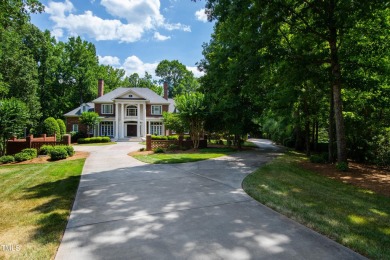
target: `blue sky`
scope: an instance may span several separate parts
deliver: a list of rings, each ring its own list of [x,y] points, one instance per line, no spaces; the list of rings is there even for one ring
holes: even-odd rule
[[[195,63],[202,59],[202,42],[209,42],[213,27],[213,23],[207,22],[204,12],[205,1],[177,0],[80,0],[45,1],[41,1],[45,6],[45,13],[32,15],[31,22],[43,30],[48,29],[58,40],[65,41],[71,36],[80,36],[84,39],[95,44],[100,63],[124,69],[128,75],[135,72],[143,76],[145,71],[153,74],[158,63],[164,59],[172,60],[177,59],[198,76],[202,74],[196,70]]]

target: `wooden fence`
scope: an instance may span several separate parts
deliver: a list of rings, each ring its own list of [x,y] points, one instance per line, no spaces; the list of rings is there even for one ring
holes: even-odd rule
[[[71,143],[71,136],[69,135],[64,135],[61,141],[57,141],[55,135],[50,137],[47,137],[45,133],[42,137],[37,137],[37,138],[32,135],[26,137],[26,139],[16,139],[16,136],[11,139],[7,141],[6,154],[11,155],[18,153],[24,149],[27,148],[34,148],[38,150],[39,150],[41,146],[46,145],[50,145],[54,146],[59,145],[70,145]]]
[[[179,140],[152,140],[151,135],[147,135],[146,138],[146,150],[149,151],[159,148],[167,149],[170,145],[177,145],[178,147],[182,147],[188,149],[192,148],[194,143],[190,140],[183,140],[183,136],[179,136]],[[199,144],[199,148],[207,148],[207,138],[205,137],[206,138],[200,140]]]

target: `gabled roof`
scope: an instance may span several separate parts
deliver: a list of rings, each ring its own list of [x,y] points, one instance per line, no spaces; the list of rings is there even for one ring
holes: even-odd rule
[[[135,94],[147,100],[151,103],[162,104],[167,104],[170,102],[160,96],[150,89],[146,88],[118,88],[114,90],[92,101],[92,102],[99,103],[111,103],[116,99],[123,99],[118,97],[120,97],[127,93],[133,92]],[[128,100],[132,100],[132,98],[128,98]]]
[[[94,103],[85,103],[80,106],[65,114],[63,115],[66,116],[79,116],[83,113],[82,112],[88,111],[86,112],[94,112]],[[83,107],[84,104],[86,106],[84,111],[82,111]]]

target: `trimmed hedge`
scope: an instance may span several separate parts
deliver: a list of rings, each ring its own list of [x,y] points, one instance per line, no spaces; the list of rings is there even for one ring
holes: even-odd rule
[[[151,135],[151,139],[154,140],[179,140],[179,136],[177,135],[165,136],[161,136]],[[183,138],[183,140],[189,140],[190,138],[190,136],[188,135],[184,135]]]
[[[53,147],[53,148],[50,152],[50,157],[52,161],[60,160],[62,159],[66,159],[68,157],[68,153],[64,146],[55,146],[57,147]]]
[[[3,164],[14,162],[15,160],[14,156],[10,155],[7,155],[0,157],[0,163]]]
[[[111,141],[110,137],[105,136],[103,137],[98,137],[84,138],[80,138],[77,140],[78,144],[82,144],[97,143],[106,143],[111,142]]]
[[[41,155],[49,155],[51,150],[53,150],[54,146],[50,145],[42,145],[39,151],[40,156]]]
[[[19,152],[21,153],[18,153],[14,155],[15,161],[20,162],[30,160],[34,158],[32,156],[27,153]]]
[[[33,148],[28,148],[24,149],[20,152],[28,154],[31,158],[32,159],[37,157],[38,153],[37,154],[37,149]]]

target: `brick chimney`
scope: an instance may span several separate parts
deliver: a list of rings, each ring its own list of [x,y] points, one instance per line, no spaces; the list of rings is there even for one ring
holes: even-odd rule
[[[103,79],[99,79],[98,82],[98,97],[100,97],[104,95],[104,81]]]
[[[165,81],[163,85],[164,89],[164,99],[168,100],[168,83],[166,82]]]

